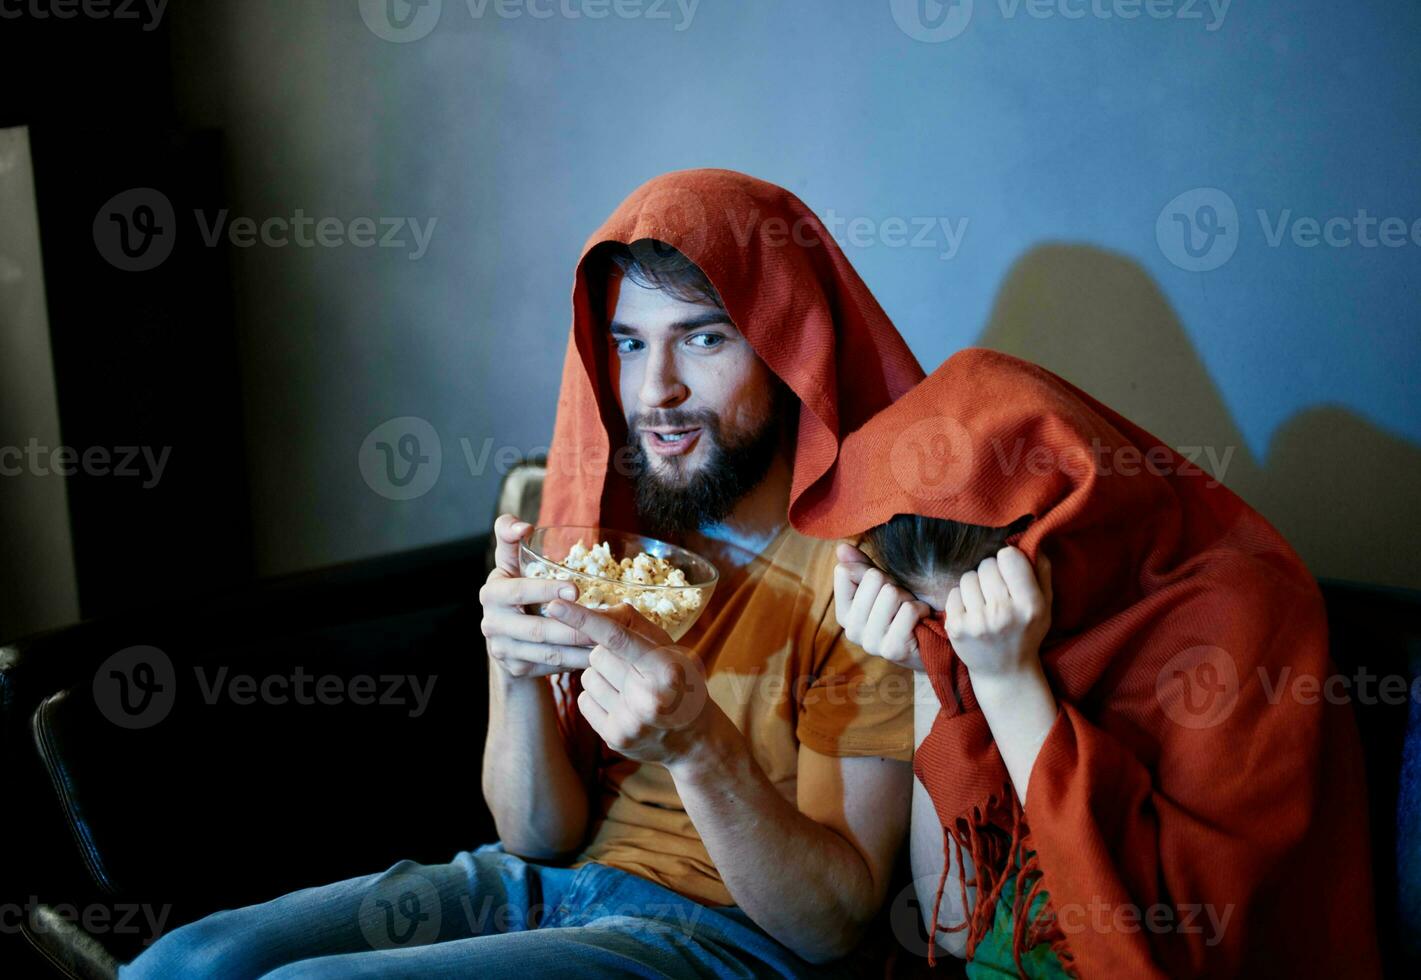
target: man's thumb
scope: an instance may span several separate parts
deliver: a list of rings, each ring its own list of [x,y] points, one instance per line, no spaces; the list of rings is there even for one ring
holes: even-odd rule
[[[495,549],[495,564],[497,568],[512,577],[520,577],[519,555],[520,544],[524,538],[532,529],[530,525],[511,514],[504,514],[499,516],[494,525]]]

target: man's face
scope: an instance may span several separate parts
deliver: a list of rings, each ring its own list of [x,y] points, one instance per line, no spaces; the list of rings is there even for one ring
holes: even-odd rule
[[[775,406],[778,381],[731,322],[726,312],[713,305],[688,301],[620,277],[609,327],[609,340],[614,350],[610,366],[636,457],[639,508],[660,531],[683,532],[725,518],[742,495],[763,478],[780,443]]]

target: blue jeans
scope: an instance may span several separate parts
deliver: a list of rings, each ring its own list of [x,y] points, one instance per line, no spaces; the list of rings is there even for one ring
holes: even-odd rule
[[[383,873],[298,891],[259,905],[218,912],[166,934],[120,972],[120,980],[214,977],[229,980],[248,978],[495,977],[531,978],[547,974],[598,977],[820,977],[840,975],[831,967],[812,967],[752,923],[737,906],[708,907],[625,871],[594,863],[575,870],[529,863],[492,844],[459,855],[443,866],[402,861]]]

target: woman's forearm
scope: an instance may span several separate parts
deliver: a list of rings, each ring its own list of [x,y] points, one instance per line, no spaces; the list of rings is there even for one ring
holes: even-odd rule
[[[910,863],[915,892],[925,929],[929,928],[944,868],[948,867],[948,880],[942,890],[942,898],[938,913],[937,943],[958,958],[966,957],[965,930],[950,932],[941,931],[960,926],[967,916],[962,902],[961,877],[964,870],[954,864],[947,866],[948,855],[941,821],[925,787],[915,777],[913,785],[910,833]],[[927,735],[941,706],[925,672],[915,671],[914,745],[916,749]],[[975,890],[968,888],[968,900],[972,899]]]
[[[1024,806],[1030,775],[1039,752],[1058,714],[1058,706],[1040,667],[1019,675],[974,679],[973,691],[985,715],[1020,801]],[[940,818],[922,784],[915,779],[909,851],[915,889],[925,926],[930,922],[943,870],[949,857]],[[959,868],[954,861],[950,867],[938,914],[939,929],[960,926],[966,916],[960,883],[964,872],[970,880],[972,868]],[[927,735],[941,707],[925,672],[915,672],[915,749]],[[958,957],[965,957],[965,930],[948,933],[938,932],[938,943]],[[968,887],[968,903],[974,900],[974,890]]]
[[[1058,715],[1058,707],[1038,658],[1028,668],[1019,673],[972,678],[973,691],[984,714],[1021,804],[1025,806],[1030,776],[1038,755]]]

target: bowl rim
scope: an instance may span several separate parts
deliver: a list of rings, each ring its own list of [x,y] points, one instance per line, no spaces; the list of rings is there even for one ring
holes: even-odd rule
[[[639,532],[598,525],[552,524],[548,525],[535,525],[527,537],[519,541],[520,554],[525,552],[540,562],[554,566],[577,577],[594,581],[612,583],[623,587],[649,591],[663,590],[680,592],[689,589],[709,589],[718,585],[719,571],[709,559],[687,548]],[[711,577],[703,582],[689,582],[683,586],[628,583],[606,578],[571,568],[558,561],[541,554],[529,547],[528,540],[540,530],[559,530],[563,529],[610,532],[622,535],[640,538],[691,556],[703,563],[711,569]],[[588,535],[599,539],[602,535]]]

